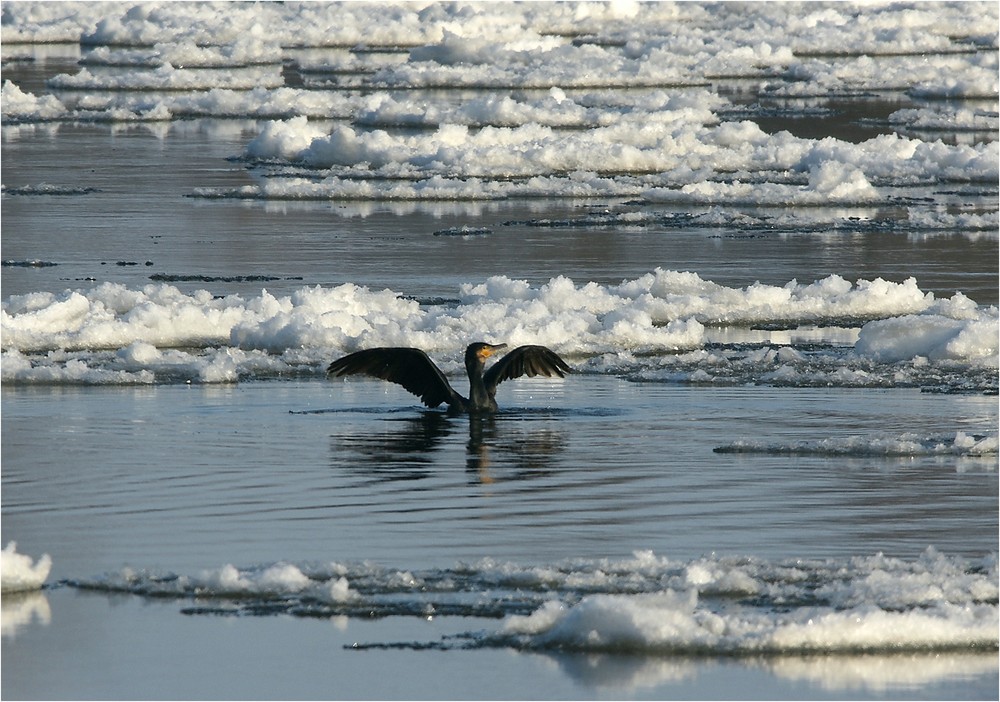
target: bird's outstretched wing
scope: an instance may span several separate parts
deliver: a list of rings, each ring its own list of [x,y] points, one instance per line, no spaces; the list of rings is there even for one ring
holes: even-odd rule
[[[414,348],[398,347],[380,347],[354,352],[331,363],[326,370],[330,376],[336,377],[355,374],[367,375],[396,383],[421,399],[427,407],[436,407],[442,403],[461,404],[461,397],[456,393],[440,370],[423,351]]]
[[[485,386],[489,389],[494,389],[497,384],[505,380],[526,376],[532,377],[539,375],[550,377],[563,377],[572,371],[568,364],[554,352],[546,347],[537,345],[524,345],[516,348],[507,354],[485,372],[484,377]]]

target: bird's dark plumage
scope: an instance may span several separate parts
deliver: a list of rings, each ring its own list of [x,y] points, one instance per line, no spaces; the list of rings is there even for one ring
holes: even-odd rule
[[[420,398],[427,407],[437,407],[444,402],[452,412],[496,412],[495,391],[500,382],[525,376],[563,377],[572,370],[557,354],[544,346],[530,345],[517,347],[484,372],[485,359],[495,354],[497,350],[506,348],[505,344],[474,343],[466,348],[465,363],[470,383],[470,397],[466,398],[455,391],[441,371],[425,353],[419,349],[402,347],[386,347],[363,350],[345,356],[328,365],[328,374],[333,377],[357,374],[367,375],[396,383]]]

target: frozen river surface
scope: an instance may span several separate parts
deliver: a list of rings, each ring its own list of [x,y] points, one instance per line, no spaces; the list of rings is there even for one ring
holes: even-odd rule
[[[698,5],[402,5],[258,5],[22,3],[4,6],[2,370],[3,698],[383,699],[534,698],[997,699],[998,596],[996,39],[964,4],[881,8]],[[333,358],[361,348],[402,344],[426,349],[462,393],[461,352],[472,340],[551,346],[577,371],[563,380],[519,379],[500,385],[496,417],[471,419],[424,408],[400,387],[365,378],[329,381],[323,371]],[[973,4],[996,24],[995,4]]]

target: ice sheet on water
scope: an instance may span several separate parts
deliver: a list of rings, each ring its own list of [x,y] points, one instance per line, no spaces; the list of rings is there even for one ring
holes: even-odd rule
[[[772,95],[790,97],[822,95],[838,91],[847,92],[861,88],[872,90],[889,90],[905,88],[911,96],[927,98],[963,97],[968,98],[995,96],[997,92],[996,57],[985,52],[962,56],[944,52],[929,56],[914,55],[890,60],[878,57],[860,56],[847,65],[841,60],[831,60],[827,58],[806,59],[790,67],[787,76],[797,78],[797,82],[790,81],[775,87]],[[960,66],[963,73],[957,75],[951,72]]]
[[[63,186],[50,184],[42,182],[36,185],[28,185],[17,187],[3,187],[2,192],[6,195],[49,196],[69,196],[84,195],[96,192],[101,192],[96,188],[87,186],[81,187]]]
[[[25,92],[9,80],[4,82],[2,92],[4,121],[8,123],[26,123],[71,120],[82,122],[160,122],[192,117],[253,118],[291,118],[299,115],[314,118],[348,118],[357,107],[359,99],[345,94],[307,90],[286,87],[266,88],[258,85],[246,90],[218,87],[193,93],[177,92],[172,94],[114,93],[82,93],[61,99],[53,95],[36,96]]]
[[[733,238],[798,237],[804,234],[878,233],[903,234],[910,238],[921,239],[938,236],[962,236],[972,240],[997,238],[1000,219],[997,212],[984,212],[973,206],[953,211],[911,208],[904,213],[872,213],[868,209],[857,215],[804,209],[753,207],[733,208],[714,204],[695,210],[678,211],[658,207],[647,200],[634,200],[617,205],[595,208],[583,215],[555,219],[543,218],[506,221],[504,225],[516,225],[550,229],[642,230],[647,229],[699,229],[724,230],[726,234],[711,234],[715,238]]]
[[[718,453],[757,453],[829,456],[891,456],[904,457],[929,456],[995,457],[998,451],[998,435],[972,435],[960,430],[952,436],[926,436],[910,433],[896,435],[852,436],[786,443],[776,443],[750,439],[740,439],[713,449]]]
[[[307,179],[294,171],[272,172],[261,184],[240,190],[238,196],[283,199],[374,199],[378,200],[491,199],[514,197],[641,197],[651,202],[793,206],[898,202],[903,187],[936,182],[996,182],[1000,169],[996,150],[987,144],[949,145],[885,134],[855,145],[830,138],[819,141],[794,136],[787,132],[768,134],[752,121],[707,125],[703,111],[680,107],[650,113],[624,113],[612,124],[581,131],[557,129],[531,121],[514,127],[471,129],[464,124],[442,124],[434,132],[398,133],[339,125],[330,131],[301,117],[266,124],[245,149],[245,157],[319,170]],[[199,196],[220,195],[213,190],[195,190]]]
[[[246,35],[235,39],[232,43],[219,46],[200,46],[192,42],[176,42],[158,43],[150,49],[115,49],[105,46],[97,46],[84,55],[79,62],[81,65],[155,68],[169,64],[179,68],[223,68],[282,63],[281,47],[260,36]]]
[[[996,554],[977,560],[949,557],[930,549],[914,560],[880,555],[842,559],[773,560],[711,556],[681,562],[641,551],[626,559],[574,559],[546,565],[529,565],[485,559],[444,569],[402,570],[366,563],[280,563],[241,568],[228,565],[193,576],[128,569],[99,577],[69,581],[69,585],[92,590],[174,598],[186,602],[183,613],[247,615],[288,614],[301,617],[444,616],[503,619],[493,630],[470,632],[446,642],[406,642],[402,646],[479,647],[683,653],[697,655],[965,649],[995,650],[997,646],[998,600]]]
[[[98,75],[85,68],[73,76],[65,75],[55,76],[48,81],[52,88],[63,90],[74,90],[185,91],[206,90],[215,88],[248,90],[256,87],[279,88],[283,83],[279,67],[271,66],[199,71],[186,68],[176,68],[167,62],[157,68],[140,73],[130,73],[107,76]]]
[[[984,110],[941,105],[930,109],[902,109],[892,113],[887,119],[889,123],[906,127],[913,130],[946,131],[966,130],[971,131],[997,131],[1000,127],[1000,118],[997,113]]]
[[[807,284],[723,286],[692,273],[660,269],[620,285],[579,284],[561,275],[540,286],[502,276],[460,286],[456,302],[421,303],[390,290],[375,291],[352,284],[306,287],[279,298],[264,290],[258,295],[216,297],[204,289],[188,294],[168,284],[154,284],[136,290],[108,282],[89,289],[10,296],[1,311],[4,382],[79,383],[220,382],[298,372],[319,373],[333,355],[374,346],[414,346],[438,355],[447,373],[461,370],[460,356],[469,340],[488,328],[491,340],[512,344],[543,344],[575,360],[583,371],[611,372],[646,380],[683,379],[690,382],[764,382],[777,384],[906,385],[970,383],[978,390],[994,389],[997,363],[997,310],[980,307],[960,293],[941,299],[922,291],[913,278],[897,283],[880,279],[851,282],[835,275]],[[713,328],[762,326],[787,329],[836,324],[825,344],[768,336],[774,347],[721,342]],[[856,337],[835,332],[853,324],[861,328]]]
[[[369,3],[323,4],[289,7],[282,5],[220,7],[212,4],[141,3],[74,3],[70,5],[14,5],[8,9],[1,37],[6,42],[83,42],[89,45],[148,46],[161,42],[193,41],[201,47],[229,43],[245,37],[266,37],[284,46],[418,46],[442,42],[448,34],[490,37],[499,42],[513,42],[512,50],[538,45],[545,37],[563,34],[637,43],[660,37],[657,47],[676,37],[684,40],[679,49],[694,55],[703,50],[707,36],[735,37],[742,43],[763,44],[761,38],[792,48],[797,55],[861,55],[908,52],[917,54],[979,45],[996,46],[996,36],[984,29],[997,10],[989,3],[977,3],[978,13],[959,5],[867,7],[862,16],[851,5],[802,8],[777,5],[733,9],[682,3],[565,3],[555,7],[518,3],[458,4]],[[720,38],[720,49],[729,45]]]
[[[43,268],[52,267],[58,265],[57,263],[38,259],[19,260],[6,259],[2,261],[2,267],[36,268]]]
[[[950,361],[929,362],[925,356],[919,356],[903,361],[887,363],[856,353],[853,347],[827,343],[797,346],[780,343],[785,334],[778,332],[771,335],[779,339],[779,343],[718,345],[709,343],[704,349],[663,356],[639,356],[629,353],[605,354],[587,360],[582,367],[593,372],[620,375],[637,382],[659,382],[722,386],[741,385],[767,385],[779,387],[920,388],[928,392],[955,393],[997,393],[997,369],[989,363],[974,363]]]
[[[207,47],[243,43],[264,48],[234,52],[233,60],[254,61],[269,53],[265,40],[285,46],[411,46],[408,61],[378,75],[385,85],[524,85],[604,81],[659,82],[690,82],[717,76],[779,75],[784,71],[813,74],[824,85],[837,80],[849,86],[882,78],[886,72],[865,71],[865,66],[821,74],[825,62],[810,57],[819,54],[852,58],[852,65],[879,55],[910,58],[918,69],[928,54],[942,54],[975,65],[968,49],[997,42],[969,15],[996,16],[990,3],[977,3],[977,12],[963,12],[949,4],[920,9],[887,6],[856,13],[848,7],[804,12],[783,6],[747,8],[736,14],[723,7],[665,3],[562,4],[554,7],[506,3],[452,6],[446,5],[378,4],[317,5],[293,9],[276,5],[227,8],[205,5],[181,7],[168,3],[105,5],[89,2],[76,11],[27,8],[8,11],[3,28],[3,41],[81,41],[86,45],[133,46],[172,45],[189,48],[174,59],[195,62]],[[952,70],[951,75],[970,74],[970,70]]]

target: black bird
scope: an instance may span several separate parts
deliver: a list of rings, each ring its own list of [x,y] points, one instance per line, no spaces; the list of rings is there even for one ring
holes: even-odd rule
[[[416,348],[396,347],[383,347],[357,351],[332,362],[326,371],[333,377],[355,374],[363,374],[397,383],[421,399],[425,405],[432,408],[447,402],[450,412],[471,414],[496,412],[498,408],[495,398],[496,387],[501,381],[527,376],[563,377],[572,370],[557,354],[544,346],[528,345],[517,347],[484,372],[485,360],[508,345],[502,344],[473,343],[466,348],[465,363],[470,383],[470,397],[465,398],[453,389],[443,373],[424,352]]]

